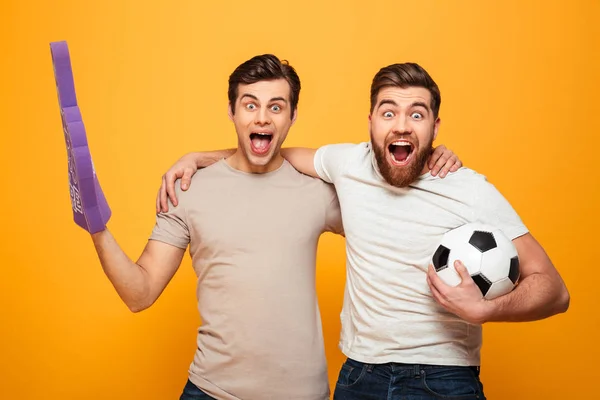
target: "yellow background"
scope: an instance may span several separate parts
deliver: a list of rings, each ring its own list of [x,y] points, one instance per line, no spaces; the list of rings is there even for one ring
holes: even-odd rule
[[[596,1],[326,1],[322,0],[284,1],[28,1],[4,0],[0,8],[0,111],[2,195],[0,294],[0,399],[175,399],[180,394],[193,353],[198,318],[195,301],[195,279],[188,257],[159,301],[150,309],[134,316],[121,302],[102,271],[88,235],[73,223],[67,183],[66,157],[48,42],[68,40],[78,95],[97,172],[114,214],[109,226],[126,252],[134,259],[139,255],[154,224],[154,198],[163,172],[186,151],[236,146],[233,127],[226,115],[228,74],[240,63],[257,54],[271,52],[292,62],[303,81],[299,117],[286,145],[317,146],[333,142],[366,141],[370,80],[380,67],[396,62],[417,61],[429,71],[442,89],[440,142],[453,149],[468,166],[485,174],[511,202],[549,254],[566,281],[573,299],[568,313],[541,322],[485,325],[482,378],[489,399],[571,399],[597,396],[599,315],[597,310],[599,205],[598,164],[600,126],[597,115],[600,80],[600,3]],[[343,357],[337,348],[344,277],[344,241],[328,234],[322,238],[318,260],[318,284],[332,388]]]

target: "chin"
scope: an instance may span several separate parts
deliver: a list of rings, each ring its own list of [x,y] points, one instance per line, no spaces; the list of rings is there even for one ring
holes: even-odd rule
[[[248,159],[251,165],[260,166],[265,166],[269,164],[273,157],[273,154],[257,155],[255,154],[251,151],[249,151],[249,155]]]

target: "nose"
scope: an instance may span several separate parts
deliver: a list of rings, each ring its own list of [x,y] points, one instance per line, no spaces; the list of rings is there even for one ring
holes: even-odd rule
[[[397,134],[402,135],[407,135],[412,133],[412,128],[409,120],[407,116],[403,115],[401,115],[396,119],[396,123],[394,125],[394,130]]]
[[[268,109],[263,107],[258,110],[255,114],[255,124],[261,126],[269,125],[271,122],[271,120]]]

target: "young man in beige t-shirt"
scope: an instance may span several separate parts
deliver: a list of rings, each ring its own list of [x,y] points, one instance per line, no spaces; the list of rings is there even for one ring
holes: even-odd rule
[[[193,177],[193,187],[184,192],[177,188],[178,202],[157,216],[156,225],[145,249],[136,264],[125,255],[108,230],[91,235],[104,270],[126,305],[135,313],[148,308],[155,302],[177,270],[189,244],[194,269],[198,277],[197,295],[202,324],[198,331],[196,352],[181,399],[291,399],[322,400],[330,397],[320,317],[315,288],[315,264],[318,239],[322,232],[342,233],[339,205],[333,187],[319,180],[300,174],[280,154],[280,147],[295,120],[301,81],[292,67],[271,55],[253,57],[238,67],[229,78],[229,117],[234,123],[238,138],[238,147],[230,156],[199,172]]]

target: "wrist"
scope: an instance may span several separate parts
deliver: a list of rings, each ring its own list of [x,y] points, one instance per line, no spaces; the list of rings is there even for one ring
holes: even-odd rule
[[[205,160],[206,158],[203,152],[195,152],[190,154],[192,157],[194,162],[197,167],[198,168],[202,168],[206,166],[207,165],[203,165],[206,164]]]
[[[493,316],[495,307],[495,305],[493,301],[482,299],[479,303],[478,311],[477,312],[475,318],[478,324],[483,324],[492,320],[493,320]]]
[[[92,240],[94,243],[98,243],[102,241],[106,236],[108,233],[108,228],[105,226],[103,230],[94,233],[90,233],[90,236]]]

